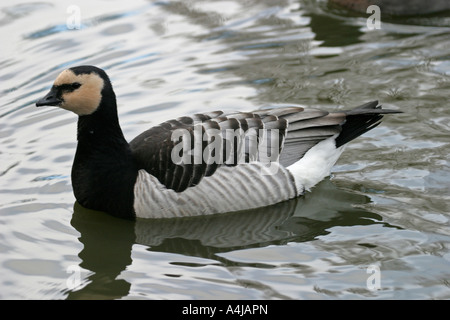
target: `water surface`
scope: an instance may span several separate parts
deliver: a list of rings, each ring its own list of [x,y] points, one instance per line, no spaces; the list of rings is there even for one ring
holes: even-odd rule
[[[381,30],[367,30],[365,17],[327,6],[326,1],[165,1],[119,0],[111,2],[92,1],[11,1],[0,4],[0,34],[2,41],[0,56],[0,299],[381,299],[450,299],[450,164],[448,158],[450,147],[450,19],[446,14],[395,19],[382,16]],[[299,105],[340,111],[377,98],[385,107],[403,110],[405,114],[386,117],[382,125],[350,144],[334,169],[332,175],[303,197],[255,211],[192,219],[124,221],[78,207],[71,191],[70,172],[76,145],[76,116],[55,108],[35,108],[33,103],[47,92],[57,74],[66,67],[91,63],[108,71],[117,94],[120,122],[128,140],[155,124],[185,114],[217,109],[247,111],[266,106]],[[374,289],[370,286],[370,266],[379,268],[379,286]],[[75,10],[80,12],[80,25],[73,28]]]

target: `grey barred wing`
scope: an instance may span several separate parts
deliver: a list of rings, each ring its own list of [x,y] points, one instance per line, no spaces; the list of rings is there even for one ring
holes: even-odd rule
[[[313,109],[306,110],[301,107],[284,107],[246,112],[224,113],[220,111],[198,114],[167,121],[144,132],[129,143],[139,169],[144,169],[159,180],[163,185],[170,189],[181,192],[200,183],[203,178],[213,175],[220,166],[232,167],[244,163],[258,161],[269,165],[273,162],[279,162],[282,166],[286,167],[301,159],[308,150],[321,141],[340,133],[346,117],[345,112],[334,113]]]
[[[240,164],[255,161],[267,162],[278,161],[284,142],[288,121],[268,112],[237,112],[225,114],[220,111],[215,111],[167,121],[144,132],[130,142],[132,152],[139,169],[144,169],[159,180],[165,186],[178,192],[182,192],[187,188],[197,185],[203,178],[213,175],[220,166],[236,166]]]

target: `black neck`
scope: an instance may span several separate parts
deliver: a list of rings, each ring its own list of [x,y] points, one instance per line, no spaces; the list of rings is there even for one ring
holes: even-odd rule
[[[110,136],[125,141],[122,131],[119,124],[115,94],[112,90],[102,90],[102,101],[100,105],[94,113],[90,115],[79,116],[77,134],[77,138],[79,142],[87,139],[87,141],[92,140],[92,137],[99,137]]]
[[[77,134],[78,144],[72,171],[72,182],[75,196],[80,204],[87,208],[104,211],[117,216],[129,218],[134,217],[133,203],[134,199],[134,186],[137,175],[137,171],[129,145],[125,139],[119,124],[115,103],[107,106],[102,105],[92,114],[79,117]]]
[[[121,130],[117,116],[106,115],[96,112],[93,115],[79,116],[77,127],[77,139],[79,143],[86,143],[90,144],[100,139],[104,142],[109,142],[111,138],[119,140],[126,143],[122,130]]]

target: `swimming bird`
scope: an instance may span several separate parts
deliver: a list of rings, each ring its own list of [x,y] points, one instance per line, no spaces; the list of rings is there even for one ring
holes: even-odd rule
[[[377,126],[384,114],[396,113],[400,111],[383,109],[376,101],[369,102],[351,110],[332,112],[295,106],[256,110],[249,112],[233,112],[211,111],[181,117],[166,121],[145,131],[128,143],[125,138],[119,124],[116,99],[110,79],[104,70],[94,66],[77,66],[61,71],[47,95],[36,102],[36,106],[56,106],[73,112],[78,115],[77,132],[77,146],[71,174],[73,192],[78,203],[84,207],[105,212],[121,218],[167,218],[206,215],[253,209],[270,205],[303,195],[307,191],[328,175],[348,142]]]

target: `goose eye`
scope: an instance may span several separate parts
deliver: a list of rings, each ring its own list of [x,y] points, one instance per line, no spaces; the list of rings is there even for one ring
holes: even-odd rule
[[[71,84],[71,88],[74,89],[74,90],[79,88],[80,86],[81,88],[81,84],[77,82],[75,82]]]

